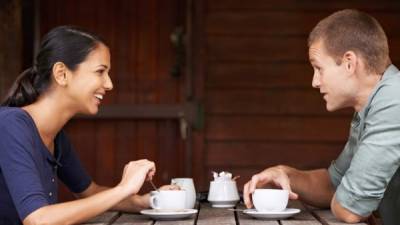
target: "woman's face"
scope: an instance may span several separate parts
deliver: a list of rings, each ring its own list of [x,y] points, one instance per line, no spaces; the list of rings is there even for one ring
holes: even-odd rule
[[[110,53],[108,48],[104,44],[99,44],[86,58],[77,68],[75,71],[69,71],[70,74],[67,89],[68,94],[72,99],[72,103],[77,113],[92,114],[96,114],[98,111],[98,107],[104,97],[106,92],[112,89],[113,85],[109,75],[110,67]]]

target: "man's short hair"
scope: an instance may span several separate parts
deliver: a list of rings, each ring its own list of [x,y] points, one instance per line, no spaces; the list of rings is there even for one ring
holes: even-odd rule
[[[388,41],[385,33],[383,29],[376,19],[365,13],[356,10],[346,9],[334,13],[320,21],[314,28],[310,34],[308,40],[308,45],[309,47],[314,43],[321,40],[328,54],[333,57],[338,65],[341,64],[343,55],[347,51],[353,51],[360,55],[363,59],[367,70],[374,73],[382,74],[390,63]]]

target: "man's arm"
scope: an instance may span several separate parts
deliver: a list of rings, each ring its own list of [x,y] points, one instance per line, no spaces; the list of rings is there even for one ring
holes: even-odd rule
[[[347,223],[358,223],[367,219],[369,217],[363,217],[359,215],[354,213],[347,209],[341,206],[339,202],[336,201],[335,194],[331,202],[331,210],[332,212],[338,219],[343,221]]]
[[[322,169],[309,171],[301,171],[288,167],[284,167],[288,174],[292,184],[292,190],[299,194],[299,198],[304,202],[311,205],[319,207],[329,207],[329,204],[332,212],[338,219],[348,223],[358,223],[367,219],[369,217],[363,217],[355,213],[354,213],[340,205],[336,200],[334,193],[335,191],[331,183],[328,171],[326,169]],[[310,191],[310,187],[312,190],[316,190],[320,189],[321,191]]]
[[[281,165],[279,166],[269,168],[253,176],[251,180],[247,183],[245,185],[243,190],[245,203],[248,208],[252,207],[252,204],[250,196],[256,188],[274,185],[290,191],[290,198],[295,199],[299,198],[304,202],[311,205],[319,207],[329,207],[332,198],[334,193],[334,189],[329,178],[328,173],[326,169],[321,169],[309,171],[302,171],[286,166]]]
[[[299,195],[299,199],[305,203],[314,206],[322,208],[326,208],[330,206],[331,201],[335,191],[330,179],[327,169],[320,169],[307,171],[303,171],[299,170],[286,166],[281,166],[281,167],[289,177],[291,186],[293,191]]]

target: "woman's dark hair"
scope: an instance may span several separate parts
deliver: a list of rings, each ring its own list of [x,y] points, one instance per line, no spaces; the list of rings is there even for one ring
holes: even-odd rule
[[[79,64],[83,62],[91,51],[97,47],[100,43],[104,44],[101,38],[80,28],[68,26],[61,26],[53,29],[45,35],[41,43],[38,55],[36,57],[34,65],[30,68],[26,70],[19,75],[1,104],[2,106],[21,107],[35,102],[40,95],[48,88],[51,83],[53,65],[58,62],[64,63],[69,70],[74,71]]]

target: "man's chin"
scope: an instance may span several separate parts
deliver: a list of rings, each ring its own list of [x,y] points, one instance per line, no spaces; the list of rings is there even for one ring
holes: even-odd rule
[[[339,107],[331,106],[333,105],[326,104],[326,110],[329,112],[333,112],[339,109]]]
[[[347,108],[349,108],[349,106],[339,105],[332,105],[327,103],[326,105],[326,109],[328,112],[332,112]]]

